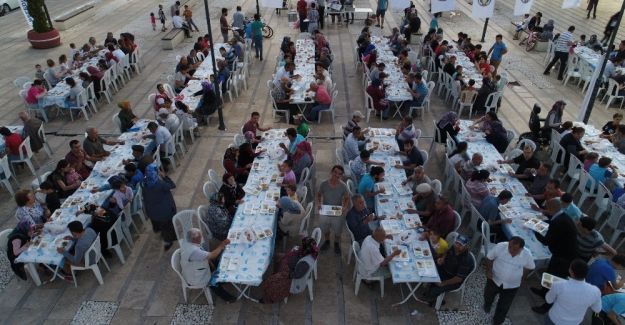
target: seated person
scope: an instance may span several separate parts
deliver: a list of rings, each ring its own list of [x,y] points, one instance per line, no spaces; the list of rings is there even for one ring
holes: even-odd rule
[[[311,82],[310,87],[306,92],[314,92],[315,94],[314,102],[313,106],[305,119],[312,121],[318,120],[319,112],[330,109],[332,98],[330,94],[324,85],[316,82]]]
[[[542,193],[536,194],[527,193],[526,195],[531,197],[535,199],[538,204],[548,201],[555,198],[559,198],[565,193],[560,190],[560,181],[556,179],[549,179]],[[532,209],[543,212],[544,210],[535,204],[531,204]]]
[[[100,237],[101,251],[104,257],[110,257],[110,252],[106,249],[109,245],[107,235],[107,233],[117,220],[119,216],[119,210],[115,204],[105,200],[105,204],[100,207],[91,204],[86,210],[82,209],[81,213],[92,214],[91,223],[89,227],[93,229]],[[116,245],[119,239],[112,235],[112,245]],[[121,236],[124,234],[116,234]],[[110,209],[111,206],[115,209]]]
[[[383,228],[379,227],[374,230],[372,235],[367,236],[363,241],[359,255],[359,258],[362,262],[362,270],[359,269],[359,273],[361,270],[364,276],[373,277],[380,276],[386,278],[390,277],[391,275],[387,265],[393,258],[401,253],[401,251],[397,250],[385,257],[381,254],[380,247],[386,238],[386,234]]]
[[[416,141],[412,139],[404,141],[403,151],[398,151],[397,153],[402,156],[406,157],[402,165],[396,165],[395,168],[404,169],[407,177],[411,176],[413,172],[415,167],[424,165],[424,159],[421,153],[418,148],[415,144]]]
[[[70,268],[72,265],[77,266],[84,266],[84,256],[85,254],[97,237],[96,232],[91,228],[84,228],[82,223],[76,220],[69,223],[67,226],[72,236],[67,236],[64,238],[73,242],[65,247],[57,247],[57,252],[63,255],[64,259],[63,271],[67,274],[71,274]],[[72,279],[71,275],[67,275],[64,277],[68,280]]]
[[[608,157],[601,157],[598,162],[592,165],[591,166],[588,171],[589,175],[599,184],[605,184],[607,179],[616,178],[618,174],[615,169],[611,164],[612,163],[612,159]]]
[[[503,190],[496,196],[489,195],[483,199],[481,204],[477,207],[478,211],[485,221],[487,221],[490,227],[490,232],[495,235],[495,242],[505,241],[507,237],[503,231],[501,225],[505,223],[511,223],[513,219],[502,219],[499,212],[499,205],[506,205],[513,197],[511,192],[507,190]]]
[[[20,152],[19,148],[23,140],[20,134],[11,132],[7,127],[0,127],[0,135],[2,135],[4,139],[6,151],[8,158],[9,162],[13,160],[17,160],[20,159]]]
[[[462,177],[466,180],[470,179],[474,172],[479,171],[483,167],[482,162],[483,164],[483,156],[480,152],[476,152],[472,155],[471,160],[460,162],[459,167],[459,172]]]
[[[359,183],[362,176],[366,174],[370,166],[379,166],[383,167],[385,163],[381,162],[370,160],[371,152],[367,150],[361,150],[359,156],[352,160],[350,165],[352,174],[355,178],[355,180]]]
[[[595,323],[595,317],[601,318],[602,324],[620,324],[621,322],[619,319],[618,315],[622,315],[625,314],[625,293],[618,293],[614,293],[603,295],[601,299],[602,303],[602,309],[598,316],[595,313],[593,316],[593,323]]]
[[[358,185],[358,193],[362,195],[365,199],[366,204],[367,208],[373,211],[375,208],[375,196],[382,193],[386,193],[384,188],[378,188],[376,191],[376,183],[384,182],[384,168],[377,166],[373,166],[368,174],[365,174]]]
[[[126,132],[138,121],[138,117],[133,113],[132,109],[128,100],[123,101],[119,102],[118,106],[120,109],[118,116],[120,123],[120,132]]]
[[[98,161],[104,158],[95,158],[92,156],[87,154],[81,147],[79,141],[74,139],[70,141],[70,151],[65,157],[65,159],[75,171],[79,174],[82,179],[87,179],[91,172],[92,168],[87,163],[93,164]]]
[[[16,262],[14,261],[19,255],[30,247],[31,239],[34,235],[35,227],[29,222],[24,220],[19,222],[13,230],[8,236],[6,244],[7,246],[6,252],[11,268],[16,275],[23,280],[27,280],[26,272],[24,267],[24,263]]]
[[[180,125],[180,120],[176,114],[172,113],[165,108],[161,108],[158,113],[157,121],[159,125],[163,126],[172,134],[176,133]]]
[[[412,198],[415,203],[415,211],[419,216],[422,222],[427,224],[431,215],[434,213],[435,207],[435,203],[438,197],[438,196],[433,190],[429,183],[423,183],[416,186],[416,193]],[[408,212],[412,212],[410,208]]]
[[[429,176],[426,175],[423,166],[417,166],[414,170],[412,175],[402,182],[402,186],[404,186],[409,183],[411,183],[413,192],[416,192],[416,189],[418,185],[426,183],[430,185],[431,185],[432,181]]]
[[[46,180],[39,185],[38,194],[42,194],[45,195],[45,199],[38,199],[40,202],[44,202],[46,207],[52,215],[56,210],[60,208],[61,204],[58,193],[55,191],[54,186],[50,181]]]
[[[617,255],[617,251],[610,245],[606,243],[602,235],[595,229],[596,225],[596,221],[589,217],[581,217],[576,223],[578,231],[577,238],[577,255],[585,261],[589,261],[594,256],[600,252],[604,252],[611,256]]]
[[[344,161],[351,161],[357,158],[362,150],[365,150],[365,146],[368,141],[364,139],[361,128],[359,127],[354,127],[351,134],[346,137],[343,146]]]
[[[305,139],[302,135],[298,134],[295,128],[288,128],[286,131],[286,136],[289,140],[288,148],[284,143],[280,143],[279,146],[288,154],[294,154],[296,150],[296,146],[301,142],[305,141]]]
[[[491,174],[486,170],[480,170],[473,173],[470,179],[465,184],[467,192],[470,194],[472,203],[475,207],[479,207],[484,199],[490,194],[488,187],[488,180]]]
[[[617,282],[617,271],[621,271],[625,269],[625,255],[615,255],[610,260],[601,258],[596,260],[589,266],[586,278],[586,282],[599,288],[602,293],[609,292],[612,290],[621,288],[625,283],[625,278],[623,278]]]
[[[383,84],[383,79],[381,74],[380,79],[371,82],[371,83],[366,89],[366,93],[370,96],[373,101],[373,107],[376,111],[376,116],[379,116],[380,111],[383,119],[388,119],[390,108],[388,101],[385,99],[386,95],[385,91],[385,87]]]
[[[222,178],[222,185],[218,192],[224,196],[224,206],[229,212],[231,216],[234,216],[238,205],[239,205],[243,202],[243,198],[245,195],[245,193],[240,185],[236,183],[235,178],[232,174],[225,173]]]
[[[551,165],[544,163],[542,163],[536,171],[536,175],[533,176],[529,179],[531,182],[527,188],[529,195],[536,195],[543,194],[546,186],[550,179],[549,174],[550,168],[551,170]]]
[[[220,192],[215,192],[209,200],[209,204],[205,215],[200,216],[209,229],[215,239],[222,241],[226,240],[232,221],[233,217],[225,207],[225,200],[224,195]]]
[[[358,243],[362,245],[364,239],[372,234],[371,228],[369,225],[370,222],[377,220],[375,214],[370,212],[370,211],[366,206],[364,197],[360,194],[352,195],[352,201],[353,205],[346,215],[346,222],[349,229]]]
[[[498,160],[497,162],[501,164],[509,164],[513,163],[519,165],[514,173],[510,173],[511,176],[520,179],[530,179],[532,170],[539,168],[540,162],[534,155],[534,151],[535,149],[528,145],[523,148],[523,153],[515,158],[506,160]]]
[[[202,240],[202,232],[197,228],[192,228],[187,231],[185,241],[181,243],[180,254],[181,272],[183,277],[188,284],[194,286],[205,286],[211,288],[214,293],[222,299],[229,303],[233,302],[237,299],[228,293],[218,282],[215,286],[209,286],[211,275],[211,265],[214,265],[212,261],[218,258],[226,246],[230,243],[227,239],[223,241],[212,251],[207,251],[201,246]]]
[[[442,236],[447,236],[450,232],[454,230],[456,225],[456,219],[454,211],[447,198],[440,195],[435,202],[434,210],[428,221],[425,225],[425,228],[429,230],[433,229],[437,231]]]
[[[432,285],[424,298],[433,305],[437,297],[441,294],[448,291],[454,290],[460,287],[468,275],[473,271],[476,266],[473,261],[469,253],[469,239],[463,235],[459,235],[456,239],[452,248],[448,250],[443,256],[437,258],[436,262],[438,272],[441,282]]]
[[[560,199],[563,213],[564,212],[570,217],[575,220],[579,220],[582,216],[583,215],[581,211],[573,202],[573,196],[569,193],[563,193]]]
[[[280,172],[279,176],[283,178],[281,183],[280,186],[284,187],[288,185],[296,185],[297,181],[295,174],[293,170],[293,161],[289,159],[288,159],[277,165]]]
[[[404,116],[402,120],[396,129],[396,139],[399,148],[403,148],[403,143],[408,140],[417,140],[417,133],[420,133],[420,130],[417,131],[413,124],[413,118],[410,116]]]
[[[108,140],[103,138],[99,136],[97,128],[87,128],[87,137],[83,143],[83,149],[87,155],[97,159],[109,156],[110,152],[106,151],[103,146],[104,144],[109,145],[124,144],[123,141],[112,140]]]
[[[447,241],[443,238],[441,236],[436,230],[431,229],[421,235],[421,240],[427,239],[430,247],[433,253],[435,254],[432,256],[436,258],[442,256],[446,253],[449,248]]]
[[[359,111],[354,111],[352,115],[352,119],[350,119],[347,123],[347,124],[342,126],[343,132],[343,138],[345,138],[350,134],[352,133],[354,127],[360,127],[359,123],[360,123],[365,116]],[[365,132],[369,129],[365,129],[363,131]]]
[[[250,120],[249,120],[243,125],[242,130],[243,134],[244,134],[249,131],[252,132],[255,138],[260,139],[259,134],[258,136],[257,131],[265,132],[271,129],[271,127],[261,127],[259,123],[260,118],[260,114],[257,112],[253,112],[252,111]]]
[[[304,233],[299,233],[302,219],[305,217],[306,211],[305,209],[299,201],[297,197],[295,185],[285,185],[286,195],[281,197],[276,204],[282,214],[279,220],[278,225],[281,232],[293,237],[304,235]]]
[[[32,190],[24,189],[20,189],[15,193],[14,198],[17,205],[18,206],[15,212],[15,218],[19,221],[26,221],[33,225],[42,225],[47,222],[51,214],[49,210],[36,200]]]

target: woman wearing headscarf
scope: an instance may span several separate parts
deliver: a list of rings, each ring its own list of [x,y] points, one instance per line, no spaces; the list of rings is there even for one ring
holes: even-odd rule
[[[191,96],[197,96],[202,95],[202,96],[195,111],[198,123],[206,125],[208,121],[207,118],[215,112],[221,103],[221,98],[218,99],[213,88],[213,84],[207,81],[202,81],[201,85],[202,89]],[[211,75],[211,81],[213,78]]]
[[[12,269],[17,276],[23,280],[27,280],[24,264],[15,262],[15,259],[23,252],[29,248],[31,238],[33,235],[33,226],[27,221],[20,221],[11,233],[9,234],[7,244],[8,242],[6,254]]]
[[[228,232],[232,223],[233,217],[224,206],[225,201],[224,196],[221,192],[216,192],[209,198],[209,205],[207,208],[206,215],[200,216],[209,229],[216,240],[222,241],[227,238]]]
[[[382,79],[377,79],[372,81],[370,85],[366,89],[366,93],[372,98],[373,102],[374,109],[377,111],[376,116],[379,116],[381,110],[384,119],[388,119],[389,110],[389,106],[388,102],[385,98],[385,89],[382,85]]]
[[[299,182],[302,171],[306,168],[312,166],[314,160],[310,143],[306,141],[302,141],[296,145],[295,153],[291,154],[289,158],[293,161],[293,172],[295,173],[297,181]]]
[[[542,41],[548,41],[553,39],[554,24],[554,20],[553,19],[549,19],[547,23],[542,27],[542,32],[540,35],[539,39]]]
[[[167,176],[154,164],[149,164],[146,168],[145,177],[143,181],[143,197],[145,209],[148,216],[152,220],[153,230],[161,232],[161,236],[163,240],[165,250],[168,250],[176,239],[175,231],[173,227],[172,218],[176,214],[177,210],[175,201],[171,192],[176,186],[174,182]]]
[[[297,198],[296,189],[296,185],[289,185],[285,187],[287,195],[280,198],[276,204],[282,214],[281,218],[279,220],[279,230],[284,233],[294,236],[299,233],[300,224],[305,215],[305,210]]]
[[[133,127],[135,122],[138,121],[138,117],[134,114],[131,108],[130,102],[127,99],[118,103],[119,110],[118,117],[120,121],[120,130],[122,133]]]
[[[251,163],[241,166],[237,165],[239,154],[239,149],[235,147],[231,147],[226,149],[223,159],[223,166],[229,174],[233,175],[238,183],[245,184],[249,175],[249,170],[252,164]]]
[[[444,114],[442,118],[438,121],[436,125],[440,132],[440,138],[436,142],[446,144],[447,134],[449,134],[456,144],[458,142],[456,137],[460,129],[459,126],[459,121],[457,113],[453,111],[449,111],[448,113]]]
[[[302,239],[301,246],[297,246],[283,256],[276,258],[279,259],[276,273],[270,276],[262,283],[261,288],[263,291],[263,297],[259,302],[268,304],[279,303],[288,297],[290,293],[300,293],[304,291],[306,287],[307,277],[312,270],[319,250],[314,239],[310,237],[306,237]]]
[[[225,173],[222,178],[222,185],[219,191],[224,197],[224,205],[230,214],[230,215],[234,216],[238,205],[242,203],[245,193],[242,188],[235,180],[234,175],[227,173]]]

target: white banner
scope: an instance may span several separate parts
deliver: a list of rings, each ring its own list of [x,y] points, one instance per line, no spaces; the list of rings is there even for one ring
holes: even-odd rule
[[[270,8],[282,8],[282,0],[261,0],[259,4],[263,7]]]
[[[583,119],[590,103],[590,99],[591,95],[596,83],[601,82],[604,78],[600,78],[599,74],[602,62],[608,58],[604,54],[601,59],[596,62],[600,63],[596,65],[588,87],[585,95],[583,99],[577,119],[577,121],[583,121]]]
[[[390,4],[389,5],[391,10],[396,11],[402,11],[407,8],[410,7],[411,1],[409,0],[390,0]]]
[[[472,11],[472,17],[477,18],[489,18],[493,16],[494,10],[494,6],[495,0],[473,0]]]
[[[440,12],[452,11],[455,10],[455,0],[431,0],[431,13],[434,14]]]
[[[513,15],[516,16],[522,16],[522,15],[530,13],[534,0],[516,0]]]
[[[33,19],[28,12],[27,5],[27,0],[19,0],[19,4],[22,11],[25,17],[26,21],[30,28],[32,28],[32,25]]]
[[[563,9],[576,8],[581,6],[582,0],[563,0],[561,8]]]

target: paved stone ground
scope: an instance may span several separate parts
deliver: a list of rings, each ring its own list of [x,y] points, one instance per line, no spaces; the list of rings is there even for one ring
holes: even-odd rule
[[[431,308],[411,301],[399,307],[391,307],[407,293],[406,288],[387,283],[384,298],[380,298],[377,286],[371,289],[363,285],[357,297],[350,277],[354,266],[345,264],[345,256],[324,253],[319,258],[319,278],[315,283],[315,299],[312,303],[303,295],[291,297],[286,305],[267,306],[243,301],[228,305],[217,299],[214,310],[207,307],[204,296],[189,304],[184,304],[178,279],[169,266],[170,252],[163,254],[158,237],[145,227],[124,266],[113,258],[109,262],[113,271],[104,273],[105,285],[99,286],[91,274],[79,274],[79,287],[58,281],[37,288],[12,276],[4,261],[0,262],[0,322],[8,324],[108,324],[179,324],[202,323],[227,324],[418,324],[475,324],[487,323],[479,309],[483,276],[479,275],[471,282],[462,307],[458,295],[449,295],[446,307],[452,311],[436,315]],[[22,75],[32,75],[35,63],[44,63],[47,57],[56,58],[67,51],[70,41],[80,46],[91,34],[101,41],[106,31],[134,33],[144,53],[145,69],[114,96],[114,100],[129,99],[138,115],[151,117],[147,97],[167,74],[173,73],[174,57],[193,44],[189,40],[176,51],[162,51],[159,44],[161,33],[151,31],[148,18],[149,12],[156,11],[158,0],[102,0],[96,3],[97,13],[92,19],[62,33],[63,47],[39,52],[31,49],[25,38],[26,26],[20,12],[14,12],[0,19],[0,72],[0,124],[17,124],[17,112],[23,108],[11,80]],[[201,191],[208,168],[223,170],[219,163],[224,150],[251,111],[261,111],[264,123],[285,128],[283,121],[272,120],[265,82],[273,73],[282,35],[296,35],[296,31],[288,28],[286,13],[279,17],[272,10],[262,10],[264,18],[277,32],[272,39],[265,42],[265,61],[252,63],[248,91],[224,107],[228,131],[218,131],[214,122],[201,131],[201,136],[182,160],[181,165],[172,176],[178,185],[175,196],[179,209],[193,208],[206,203]],[[543,53],[527,53],[514,42],[508,32],[514,0],[500,0],[488,29],[486,46],[501,32],[511,49],[502,66],[519,85],[506,90],[500,113],[506,126],[520,133],[526,131],[530,109],[535,102],[547,109],[557,99],[564,98],[569,102],[565,118],[574,120],[582,99],[579,90],[573,86],[564,87],[554,78],[541,76]],[[354,110],[363,109],[362,87],[353,63],[353,45],[363,23],[357,22],[349,27],[329,25],[325,29],[336,57],[334,80],[338,83],[339,95],[335,125],[326,120],[320,125],[312,125],[317,172],[312,182],[326,177],[328,168],[334,163],[334,149],[340,142],[340,126]],[[96,116],[88,122],[80,121],[70,122],[58,117],[46,126],[55,155],[52,160],[38,154],[39,172],[46,171],[67,152],[69,140],[82,137],[85,127],[98,126],[103,134],[116,134],[111,118],[117,109],[113,104],[104,106]],[[556,17],[556,28],[559,32],[574,23],[585,34],[600,34],[609,16],[618,9],[615,2],[601,1],[597,20],[586,20],[583,9],[559,10],[560,1],[536,0],[534,9],[543,11],[545,18]],[[479,38],[483,22],[470,18],[470,6],[459,0],[456,16],[450,19],[448,15],[439,20],[449,40],[459,31],[467,32],[474,40]],[[543,320],[528,309],[538,302],[524,284],[509,314],[513,324],[535,324]],[[432,109],[417,125],[425,131],[419,145],[428,147],[433,131],[431,121],[446,111],[445,105],[433,95]],[[0,223],[4,228],[13,227],[15,205],[5,190],[0,192]],[[254,0],[232,2],[220,0],[210,2],[215,34],[219,35],[216,25],[219,7],[241,5],[248,14],[254,10]],[[47,4],[53,17],[82,2],[78,0],[48,0]],[[599,105],[591,117],[592,123],[601,124],[616,110]],[[429,174],[439,178],[442,154],[439,150],[432,157],[426,169]],[[196,24],[206,31],[204,10],[201,1],[192,0]],[[399,23],[399,13],[387,14],[386,34]],[[28,187],[32,176],[25,170],[17,176],[24,187]],[[425,26],[429,21],[424,3],[419,1],[417,5]],[[371,126],[394,126],[398,121],[372,121]],[[349,244],[347,237],[343,236],[341,244],[345,251]],[[371,5],[368,0],[358,0],[360,6]],[[528,282],[535,285],[538,281],[532,277]],[[172,1],[166,1],[166,10]]]

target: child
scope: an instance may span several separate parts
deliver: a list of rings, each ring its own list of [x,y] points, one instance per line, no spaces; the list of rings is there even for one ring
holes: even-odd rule
[[[35,67],[36,68],[35,75],[35,79],[37,79],[41,80],[44,86],[47,90],[49,90],[49,86],[46,79],[44,77],[44,72],[40,64],[36,64]]]
[[[283,178],[282,182],[282,186],[289,185],[295,185],[297,181],[296,182],[296,177],[292,169],[293,165],[293,161],[288,159],[283,162],[283,163],[278,165],[278,167],[281,173],[280,173]]]
[[[151,12],[150,15],[150,21],[152,25],[153,29],[153,31],[156,31],[156,20],[155,16],[153,12]]]
[[[40,196],[37,194],[41,194],[46,197],[41,200],[52,214],[53,213],[60,208],[61,203],[57,193],[55,192],[54,187],[51,182],[45,181],[40,184],[40,188],[35,196]]]
[[[71,186],[72,185],[78,183],[80,183],[82,180],[80,174],[73,168],[71,168],[65,175],[65,179],[67,184]]]
[[[160,21],[162,25],[161,31],[166,31],[167,29],[167,27],[165,25],[166,17],[164,13],[162,5],[159,4],[159,8],[158,13]]]
[[[599,157],[599,155],[595,152],[589,152],[585,157],[585,159],[583,163],[583,167],[585,171],[588,171],[592,165],[598,161]]]

